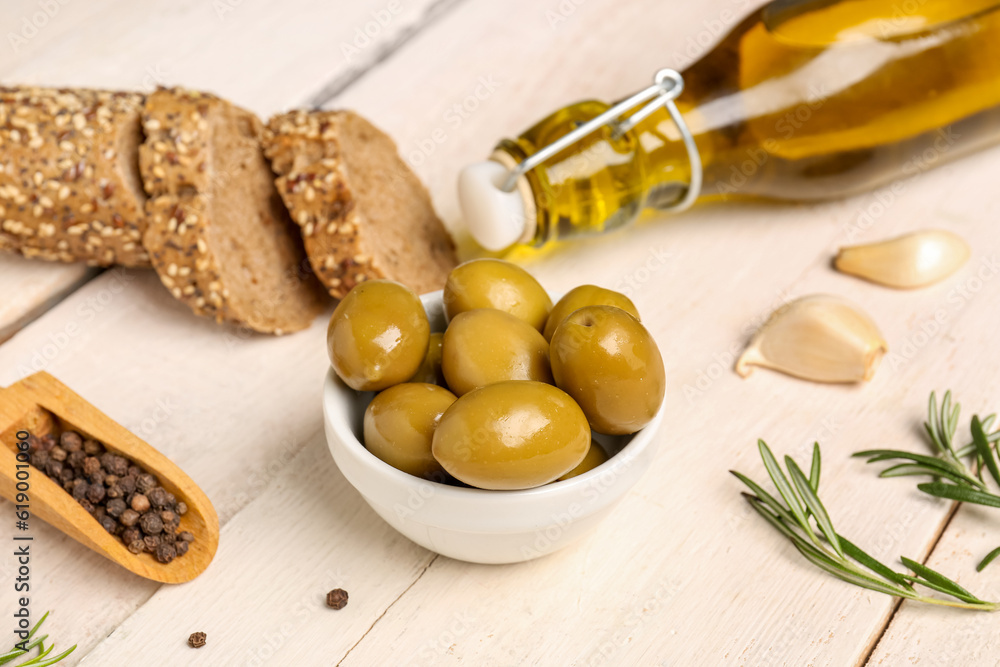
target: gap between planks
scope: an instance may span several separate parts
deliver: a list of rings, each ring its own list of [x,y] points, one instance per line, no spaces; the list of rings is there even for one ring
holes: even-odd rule
[[[903,604],[905,598],[898,598],[890,611],[886,616],[884,621],[876,636],[871,641],[854,667],[866,667],[885,635]],[[961,505],[959,501],[954,501],[940,523],[936,532],[921,563],[927,565],[950,524],[956,515]]]
[[[374,621],[371,625],[336,663],[338,667],[348,658],[351,653],[367,636],[375,627],[395,604],[407,594],[420,580],[433,564],[440,558],[440,554],[435,553],[431,559],[421,570],[414,579],[385,609]]]
[[[466,0],[438,0],[427,8],[420,20],[400,33],[395,39],[384,44],[369,61],[357,68],[353,68],[333,78],[307,99],[306,106],[313,109],[321,108],[377,66],[389,59],[417,35],[451,12]]]

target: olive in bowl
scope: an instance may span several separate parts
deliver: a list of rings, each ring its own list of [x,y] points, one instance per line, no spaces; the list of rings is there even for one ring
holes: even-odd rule
[[[658,440],[655,436],[661,416],[659,412],[643,430],[631,435],[609,438],[599,434],[593,436],[611,455],[607,461],[580,475],[529,489],[503,491],[461,487],[423,479],[397,469],[374,455],[363,445],[364,413],[373,395],[351,390],[332,369],[326,377],[323,394],[324,427],[328,444],[340,472],[382,519],[409,539],[426,548],[450,557],[477,563],[514,563],[541,557],[571,545],[592,532],[609,515],[651,465]],[[445,322],[441,292],[421,296],[433,330],[444,330]]]

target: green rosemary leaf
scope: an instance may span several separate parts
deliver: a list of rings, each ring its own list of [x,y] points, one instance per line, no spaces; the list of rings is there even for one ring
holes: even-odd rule
[[[992,551],[981,561],[977,567],[977,572],[981,572],[986,567],[994,560],[1000,555],[1000,546],[998,548]]]
[[[819,443],[814,441],[814,445],[811,464],[811,469],[809,479],[810,485],[814,492],[818,492],[821,470],[821,455]]]
[[[778,530],[794,543],[802,542],[808,544],[801,535],[798,534],[776,515],[764,507],[761,501],[747,494],[744,494],[753,509],[772,524]]]
[[[899,450],[868,450],[863,452],[858,452],[854,456],[868,457],[868,463],[873,463],[895,459],[908,460],[941,471],[942,477],[947,474],[956,475],[969,485],[984,489],[983,483],[969,474],[969,472],[961,467],[943,459]]]
[[[758,446],[764,464],[772,481],[798,523],[812,539],[816,537],[811,529],[802,504],[781,469],[772,452],[763,440],[758,440]]]
[[[846,558],[827,511],[811,486],[809,481],[799,467],[791,457],[785,456],[786,467],[799,494],[814,517],[820,529],[838,555]]]
[[[974,595],[949,578],[922,564],[905,557],[901,557],[901,562],[918,576],[919,583],[970,602],[977,603],[985,602]]]
[[[40,664],[54,648],[54,645],[51,645],[46,649],[40,647],[40,653],[32,659],[18,665],[18,667],[32,667]]]
[[[68,649],[64,652],[53,658],[49,659],[34,666],[35,667],[48,667],[59,662],[71,654],[78,646],[75,645]]]
[[[916,487],[923,492],[936,497],[1000,508],[1000,497],[995,495],[974,489],[942,482],[921,483]]]
[[[971,429],[973,439],[979,455],[995,481],[1000,485],[1000,470],[993,450],[991,449],[983,428],[978,416],[974,416],[972,420]]]
[[[879,473],[879,477],[886,478],[909,476],[926,475],[936,477],[944,477],[949,479],[958,484],[967,484],[967,479],[950,471],[948,471],[938,468],[932,468],[918,464],[898,464],[886,469]]]
[[[898,588],[893,585],[845,568],[844,565],[826,555],[810,553],[800,548],[800,553],[811,562],[830,574],[844,581],[864,588],[896,597],[912,597],[916,595],[909,589]]]
[[[774,498],[754,482],[742,474],[736,471],[729,471],[747,486],[756,496],[756,498],[763,502],[782,519],[790,523],[796,523],[795,518]]]
[[[7,653],[0,655],[0,665],[6,664],[27,653],[27,651],[22,650],[14,648]]]
[[[847,539],[841,536],[840,541],[845,552],[848,556],[874,572],[899,585],[912,590],[912,586],[904,575],[900,574],[878,561],[855,545]]]

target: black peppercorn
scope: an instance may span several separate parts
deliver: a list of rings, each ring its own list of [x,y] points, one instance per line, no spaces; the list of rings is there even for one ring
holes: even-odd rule
[[[177,540],[174,544],[175,548],[177,557],[183,556],[188,552],[189,548],[189,542],[182,540]]]
[[[207,636],[204,632],[194,632],[188,639],[188,645],[192,648],[201,648],[206,644],[206,640]]]
[[[140,516],[139,525],[145,534],[150,535],[155,535],[163,531],[163,523],[160,517],[155,512],[148,512]]]
[[[145,494],[153,508],[161,509],[167,506],[168,493],[161,487],[155,487]]]
[[[87,493],[87,499],[96,504],[101,502],[105,496],[105,488],[102,484],[94,483],[89,486]]]
[[[157,480],[153,475],[146,473],[136,475],[136,490],[140,493],[145,494],[157,486]]]
[[[68,456],[67,452],[62,448],[56,445],[49,453],[50,458],[56,461],[65,461]]]
[[[122,540],[126,546],[130,545],[134,541],[142,539],[142,534],[139,528],[135,527],[124,527],[120,535]]]
[[[30,455],[30,461],[31,465],[40,470],[44,470],[50,462],[50,456],[48,452],[41,450],[37,450]]]
[[[74,499],[79,500],[83,499],[86,495],[89,488],[89,485],[85,479],[77,479],[73,482],[72,493]]]
[[[60,480],[63,484],[72,483],[75,479],[75,477],[73,469],[58,462],[53,462],[53,464],[58,464],[62,466],[60,471],[58,474]]]
[[[87,438],[83,443],[83,450],[87,456],[98,456],[103,453],[104,449],[102,445],[95,440]]]
[[[123,497],[133,494],[136,490],[136,477],[129,475],[119,478],[118,485],[122,492]]]
[[[94,518],[100,521],[107,513],[106,507],[103,505],[97,505],[94,510],[93,514]]]
[[[69,453],[82,450],[83,440],[78,432],[72,431],[65,431],[60,435],[59,443],[64,450]]]
[[[119,518],[127,508],[125,502],[119,498],[108,500],[106,505],[108,514],[113,517]]]
[[[161,563],[170,563],[176,556],[176,550],[174,544],[170,543],[161,543],[156,549],[155,553],[157,560]]]
[[[128,461],[124,457],[108,452],[101,456],[101,463],[108,472],[121,476],[127,475],[129,465]]]
[[[86,452],[81,451],[70,453],[66,458],[66,462],[75,469],[79,470],[82,468],[84,460],[87,458]]]
[[[118,523],[111,517],[106,515],[100,518],[100,523],[105,530],[110,533],[114,535],[118,531],[119,527]]]
[[[187,542],[191,542],[195,539],[192,533],[188,531],[181,531],[177,536],[179,540]]]
[[[175,511],[178,515],[182,516],[186,514],[188,510],[188,506],[182,501],[177,503]]]
[[[129,527],[135,526],[138,522],[140,517],[140,514],[134,510],[130,509],[125,509],[118,518],[122,525]]]
[[[146,546],[144,540],[140,539],[135,539],[127,543],[127,547],[130,552],[137,555],[141,553],[146,550]]]
[[[146,535],[143,539],[145,546],[145,550],[148,552],[155,552],[156,547],[160,545],[160,537],[157,535]]]
[[[123,495],[121,490],[118,485],[112,485],[108,487],[106,493],[107,498],[112,499],[121,499]]]
[[[160,512],[160,517],[164,524],[169,524],[173,523],[180,518],[171,510],[167,509]]]
[[[104,483],[106,487],[116,486],[120,479],[120,475],[110,474],[106,474],[104,479]]]
[[[94,484],[104,485],[104,479],[106,475],[105,471],[99,468],[91,474],[87,476],[89,481]]]
[[[78,502],[88,513],[93,514],[95,509],[92,503],[85,498],[81,498]]]
[[[348,602],[348,593],[342,589],[338,588],[330,591],[326,597],[326,603],[328,607],[337,610],[344,608]]]
[[[94,456],[88,456],[84,459],[82,468],[85,475],[89,476],[95,473],[99,470],[101,470],[100,460]]]
[[[45,472],[51,477],[56,479],[60,478],[64,467],[64,463],[56,461],[50,459],[45,466]]]

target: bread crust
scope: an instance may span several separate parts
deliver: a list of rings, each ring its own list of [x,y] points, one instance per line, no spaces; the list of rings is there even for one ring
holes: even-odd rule
[[[351,111],[308,111],[299,110],[273,116],[268,122],[263,141],[265,152],[278,176],[276,186],[293,219],[301,229],[307,254],[318,277],[333,297],[342,298],[357,284],[367,279],[386,278],[401,281],[419,293],[442,289],[448,272],[457,262],[454,243],[435,213],[427,189],[399,157],[395,143],[375,126]],[[366,159],[356,151],[347,160],[345,144],[349,136],[390,166],[393,187],[382,187],[385,198],[406,197],[401,203],[402,226],[410,233],[407,243],[412,256],[391,259],[382,255],[376,241],[371,239],[375,226],[383,223],[360,205],[357,193],[360,182],[349,166],[349,161]]]
[[[143,94],[97,90],[24,87],[0,87],[0,249],[17,252],[25,256],[64,262],[84,261],[96,265],[122,264],[131,267],[149,266],[149,258],[140,241],[147,225],[143,208],[145,197],[134,170]]]
[[[148,96],[142,120],[147,139],[140,149],[140,170],[151,199],[147,203],[149,225],[143,240],[154,267],[166,287],[197,314],[242,325],[259,332],[281,334],[308,327],[324,307],[321,290],[307,265],[299,241],[288,234],[294,227],[279,206],[268,206],[277,197],[258,144],[262,126],[256,116],[208,93],[179,89],[161,89]],[[218,188],[226,188],[230,175],[216,172],[213,166],[214,137],[211,125],[213,115],[225,113],[232,117],[249,140],[254,142],[246,169],[266,170],[265,185],[253,193],[256,219],[247,219],[240,224],[263,226],[273,239],[287,265],[271,267],[280,278],[253,276],[253,284],[228,284],[224,268],[225,250],[214,245],[219,236],[211,232],[213,227],[211,199]],[[258,288],[258,280],[261,288],[275,289],[281,298],[260,298],[241,305],[234,297],[234,291]]]

